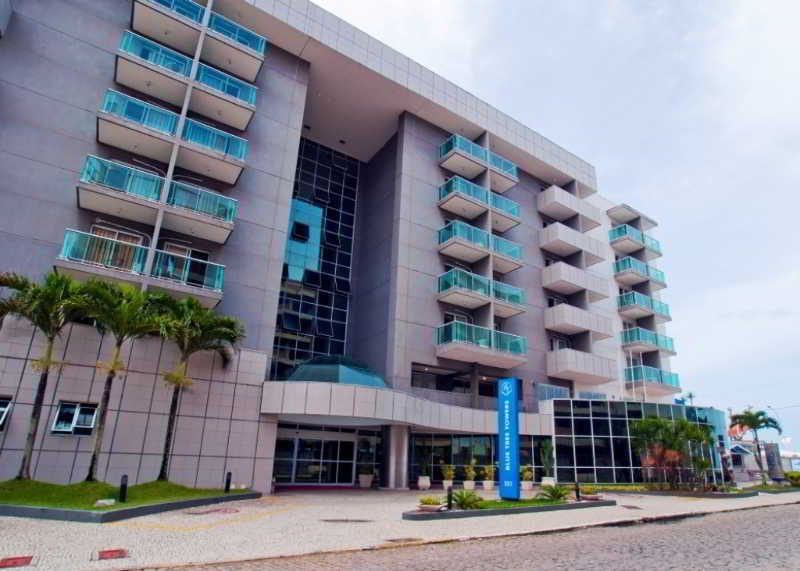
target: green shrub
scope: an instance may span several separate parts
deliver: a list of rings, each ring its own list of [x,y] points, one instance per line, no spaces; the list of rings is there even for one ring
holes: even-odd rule
[[[479,509],[480,504],[483,500],[483,498],[471,490],[459,490],[453,493],[453,502],[456,507],[463,510],[475,509]]]
[[[785,473],[785,477],[788,479],[792,486],[800,486],[800,471],[790,471]]]
[[[493,481],[494,480],[495,472],[495,466],[493,465],[488,465],[483,468],[484,481],[485,480],[489,480]]]
[[[538,493],[536,497],[542,499],[553,501],[557,501],[566,499],[569,493],[568,488],[560,486],[543,486],[540,493]]]
[[[453,480],[455,475],[455,466],[451,465],[443,465],[442,468],[443,480]]]
[[[465,466],[465,480],[471,481],[475,480],[476,473],[475,464],[475,459],[472,459],[469,465]]]
[[[534,475],[533,466],[520,466],[520,476],[523,481],[533,481]]]
[[[432,496],[425,496],[419,499],[419,505],[442,505],[443,502],[441,498],[436,497]]]

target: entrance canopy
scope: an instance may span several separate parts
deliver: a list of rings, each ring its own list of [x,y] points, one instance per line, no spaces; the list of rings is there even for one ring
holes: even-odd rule
[[[285,381],[318,382],[323,382],[365,386],[381,388],[387,387],[383,378],[363,363],[341,356],[325,356],[323,357],[316,357],[298,366],[291,372]]]

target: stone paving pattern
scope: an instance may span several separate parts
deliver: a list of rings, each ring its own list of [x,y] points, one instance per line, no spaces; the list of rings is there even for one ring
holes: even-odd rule
[[[221,509],[217,506],[169,512],[108,524],[83,524],[19,518],[0,518],[0,557],[34,555],[37,569],[111,569],[221,562],[386,545],[397,539],[414,538],[425,540],[473,538],[556,529],[573,526],[635,520],[644,517],[728,510],[740,508],[800,503],[800,492],[735,499],[705,499],[627,495],[607,496],[622,505],[579,510],[426,522],[400,520],[401,512],[414,508],[419,497],[430,493],[403,491],[325,491],[284,493],[259,499],[228,503]],[[97,561],[96,552],[103,549],[127,549],[130,557],[123,560]],[[708,541],[718,552],[727,549],[727,545]],[[784,526],[778,519],[772,531],[779,534]],[[342,519],[369,520],[365,522],[323,522]],[[757,512],[745,511],[736,515],[743,519]],[[677,551],[676,544],[670,540],[665,545]],[[598,544],[592,540],[585,543],[583,548]],[[588,533],[604,533],[608,530],[596,529]],[[627,509],[623,505],[634,506],[642,509]],[[800,511],[800,505],[789,508]]]

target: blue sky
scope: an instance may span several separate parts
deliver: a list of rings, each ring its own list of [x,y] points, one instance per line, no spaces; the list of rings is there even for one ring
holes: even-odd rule
[[[662,298],[670,304],[674,321],[667,326],[679,353],[672,368],[681,374],[682,386],[698,395],[695,402],[738,411],[749,405],[767,410],[784,424],[784,448],[800,450],[800,220],[800,73],[798,69],[800,1],[585,1],[371,0],[317,0],[318,4],[514,117],[596,166],[600,192],[614,201],[626,202],[655,218],[661,224],[654,233],[666,252],[659,262],[669,281]]]

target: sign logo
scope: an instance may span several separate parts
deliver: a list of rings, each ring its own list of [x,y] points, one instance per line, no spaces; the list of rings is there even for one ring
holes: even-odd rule
[[[513,389],[512,382],[508,381],[507,381],[503,383],[502,387],[501,392],[503,396],[507,397],[512,394]]]

